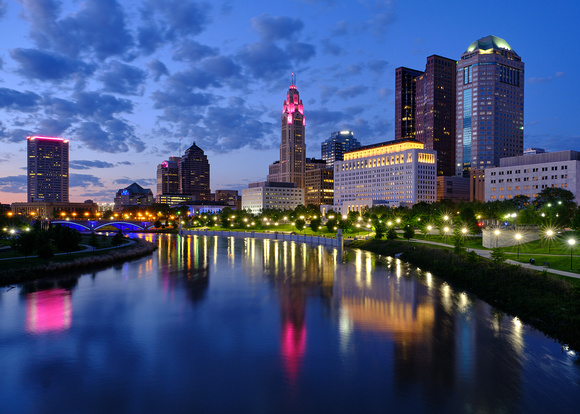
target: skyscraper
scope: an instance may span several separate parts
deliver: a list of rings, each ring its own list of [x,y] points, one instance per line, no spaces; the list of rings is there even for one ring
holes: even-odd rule
[[[158,165],[157,170],[157,195],[175,194],[179,194],[179,165],[180,157],[170,157],[169,160],[165,161]]]
[[[406,139],[414,139],[415,125],[415,111],[416,107],[415,103],[416,91],[416,78],[424,73],[423,72],[405,67],[400,67],[396,69],[395,80],[395,140]]]
[[[283,104],[283,112],[281,118],[280,167],[278,177],[278,181],[283,182],[291,182],[296,184],[298,188],[305,188],[306,156],[305,133],[305,120],[303,112],[303,105],[295,84],[295,75],[292,73],[292,81],[288,91],[286,99]]]
[[[27,151],[28,159],[27,163],[28,181],[28,202],[69,202],[69,141],[65,139],[40,136],[27,136]]]
[[[332,167],[335,161],[342,161],[344,153],[360,147],[361,145],[359,141],[354,137],[354,133],[351,131],[338,131],[331,133],[329,138],[324,141],[321,145],[321,158],[326,161],[327,166]]]
[[[210,166],[207,157],[202,149],[197,146],[194,141],[192,146],[186,150],[179,163],[180,183],[180,193],[195,196],[194,201],[209,201],[211,192],[210,189]]]
[[[456,93],[455,88],[456,64],[454,60],[435,55],[427,57],[426,67],[424,72],[402,67],[396,69],[396,82],[395,103],[396,117],[395,136],[396,140],[412,138],[424,143],[426,149],[437,151],[437,174],[449,176],[455,174],[455,127]]]
[[[494,36],[487,36],[472,43],[463,54],[457,66],[456,141],[456,174],[468,177],[471,169],[480,169],[499,165],[499,158],[521,155],[523,151],[524,79],[524,64],[521,59],[505,40]]]

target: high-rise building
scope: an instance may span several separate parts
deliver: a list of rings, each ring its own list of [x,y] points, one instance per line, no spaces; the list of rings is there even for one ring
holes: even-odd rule
[[[415,139],[425,144],[425,148],[437,151],[437,175],[442,176],[450,176],[455,174],[455,135],[456,127],[455,122],[456,100],[456,61],[436,55],[427,57],[425,72],[417,78],[415,105]]]
[[[192,146],[186,150],[179,162],[180,186],[180,193],[193,196],[195,201],[209,201],[211,192],[210,189],[210,165],[204,151],[200,148],[194,142]]]
[[[69,202],[69,141],[65,139],[40,136],[29,136],[27,139],[27,149],[28,159],[27,163],[28,181],[28,202]]]
[[[334,201],[334,169],[329,167],[320,169],[322,168],[311,169],[306,172],[305,205],[313,204],[317,206],[324,205],[332,205]]]
[[[170,157],[169,160],[165,161],[158,165],[157,170],[157,195],[178,194],[179,192],[179,165],[180,157]]]
[[[406,139],[414,139],[415,125],[415,113],[416,107],[415,103],[416,93],[416,78],[424,73],[423,72],[405,67],[400,67],[396,69],[395,90],[395,140]]]
[[[301,100],[295,84],[295,78],[293,73],[291,84],[287,93],[287,97],[283,104],[283,112],[281,118],[280,167],[278,177],[278,181],[283,182],[291,182],[296,184],[298,188],[305,188],[306,158],[305,131],[305,120],[303,110],[303,104]]]
[[[463,54],[457,65],[456,140],[456,174],[469,178],[471,169],[479,169],[497,166],[501,158],[522,155],[523,151],[524,81],[524,64],[521,59],[506,41],[494,36],[487,36],[472,43]]]
[[[438,175],[450,176],[455,174],[455,128],[456,92],[455,88],[456,64],[454,60],[435,55],[427,57],[426,67],[424,72],[402,67],[396,70],[396,85],[395,100],[396,116],[395,139],[415,139],[425,144],[425,148],[437,151],[437,157]]]
[[[321,158],[326,161],[328,167],[332,167],[336,161],[342,161],[344,153],[360,147],[361,145],[359,141],[354,137],[354,133],[351,131],[338,131],[332,133],[329,138],[324,141],[321,145]]]

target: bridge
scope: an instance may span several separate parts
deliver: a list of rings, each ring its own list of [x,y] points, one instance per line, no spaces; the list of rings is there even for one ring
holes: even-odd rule
[[[50,224],[56,225],[58,224],[69,227],[82,232],[100,231],[108,227],[113,227],[118,230],[125,231],[138,231],[145,230],[154,226],[152,222],[148,221],[115,220],[106,221],[108,220],[52,220]]]

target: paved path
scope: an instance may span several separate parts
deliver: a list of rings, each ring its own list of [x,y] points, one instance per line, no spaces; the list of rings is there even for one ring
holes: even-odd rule
[[[545,270],[550,273],[556,274],[568,277],[580,279],[580,274],[571,272],[554,269],[552,269],[546,266],[533,265],[528,263],[524,263],[509,259],[505,262],[512,264],[519,265],[525,268],[531,269],[537,271],[541,271]],[[424,244],[429,244],[453,248],[454,246],[452,245],[424,240],[414,239],[409,240],[417,242]],[[479,256],[487,258],[491,258],[491,250],[477,249],[468,249],[476,252]],[[505,253],[508,254],[516,254],[514,253]],[[562,256],[560,255],[552,255],[555,256]]]
[[[95,248],[95,252],[100,251],[115,249],[119,247],[124,247],[131,244],[133,244],[136,242],[134,240],[128,239],[128,243],[125,243],[119,246],[96,249]],[[93,248],[88,245],[80,244],[78,245],[84,247],[84,249],[73,252],[70,253],[71,255],[81,253],[92,252]],[[0,258],[0,261],[7,260],[34,258],[39,257],[36,255],[31,255],[27,257],[22,256],[18,257]],[[68,253],[57,253],[53,256],[67,255]]]

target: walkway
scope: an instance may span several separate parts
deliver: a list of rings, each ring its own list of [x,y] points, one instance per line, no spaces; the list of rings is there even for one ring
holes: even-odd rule
[[[550,268],[546,266],[533,265],[528,263],[524,263],[509,259],[505,261],[510,264],[514,264],[529,269],[537,271],[547,271],[547,272],[563,276],[580,279],[580,274]],[[455,247],[452,245],[424,240],[414,239],[410,239],[410,241],[418,242],[424,244],[429,244],[452,248]],[[474,249],[470,248],[469,250],[475,251],[479,256],[490,259],[492,250]],[[511,253],[506,252],[507,255],[516,253]],[[553,255],[556,256],[562,256],[560,255]]]
[[[82,250],[75,251],[70,253],[55,253],[54,256],[58,256],[70,254],[71,255],[82,253],[94,252],[91,246],[82,244],[79,244],[79,246],[84,247]],[[126,247],[127,245],[134,244],[135,240],[127,239],[128,243],[124,243],[119,246],[103,248],[98,248],[94,250],[95,252],[114,249],[121,247]],[[0,261],[22,259],[35,258],[39,256],[35,255],[29,255],[31,256],[23,257],[25,256],[18,257],[0,258]]]

